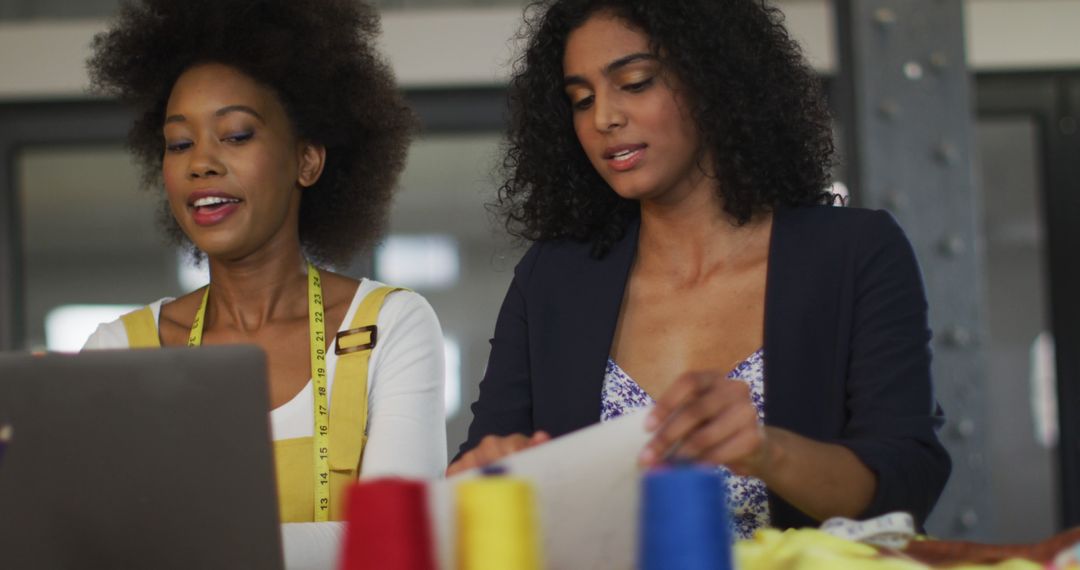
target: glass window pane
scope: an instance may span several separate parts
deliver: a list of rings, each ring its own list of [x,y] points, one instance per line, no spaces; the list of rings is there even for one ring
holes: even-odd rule
[[[139,191],[138,173],[123,145],[103,145],[30,147],[21,151],[16,158],[16,187],[21,207],[24,252],[25,336],[27,348],[42,349],[46,346],[46,318],[56,308],[69,305],[142,305],[167,295],[172,296],[181,292],[177,278],[175,248],[167,244],[157,226],[158,197],[155,191]],[[66,335],[65,347],[76,341]]]
[[[1055,533],[1058,506],[1055,461],[1057,423],[1052,351],[1048,319],[1046,253],[1038,127],[1030,118],[979,118],[976,137],[981,160],[982,197],[986,240],[986,261],[989,344],[987,352],[987,417],[992,419],[987,425],[990,459],[988,474],[998,513],[996,539],[1005,542],[1039,541]]]

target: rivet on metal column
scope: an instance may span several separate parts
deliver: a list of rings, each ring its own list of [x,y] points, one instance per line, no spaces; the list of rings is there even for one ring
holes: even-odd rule
[[[930,322],[935,333],[933,370],[936,394],[950,422],[939,434],[953,458],[952,477],[927,526],[932,535],[981,540],[991,536],[993,515],[982,458],[986,443],[981,426],[985,423],[983,342],[983,283],[977,201],[972,171],[973,113],[964,53],[963,2],[934,0],[835,0],[840,72],[834,93],[845,144],[842,160],[854,205],[889,209],[908,233],[922,266],[930,307]]]

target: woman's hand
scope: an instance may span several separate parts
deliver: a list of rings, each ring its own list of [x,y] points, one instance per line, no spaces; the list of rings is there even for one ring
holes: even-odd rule
[[[653,466],[670,457],[724,465],[736,474],[760,477],[767,471],[770,458],[770,446],[766,428],[759,423],[756,409],[750,398],[749,386],[744,382],[729,380],[723,373],[712,371],[684,373],[664,392],[646,422],[647,429],[656,432],[638,459],[642,465]]]
[[[640,463],[647,466],[656,465],[671,456],[727,466],[736,475],[758,477],[773,492],[813,518],[823,520],[834,516],[857,517],[868,507],[875,493],[877,478],[848,448],[838,444],[820,442],[780,428],[761,425],[749,394],[749,386],[743,382],[730,380],[722,373],[707,371],[684,374],[673,383],[658,401],[645,425],[656,432],[641,454]]]
[[[490,435],[483,438],[477,446],[463,455],[456,461],[450,465],[446,471],[448,477],[469,469],[488,465],[506,456],[551,440],[550,435],[543,431],[537,431],[531,437],[520,434],[514,434],[506,436],[498,436]]]

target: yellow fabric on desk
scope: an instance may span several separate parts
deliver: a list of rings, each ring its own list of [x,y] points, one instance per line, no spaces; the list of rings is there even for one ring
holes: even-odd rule
[[[330,520],[339,521],[345,518],[345,489],[358,478],[360,465],[366,443],[368,366],[376,338],[373,332],[368,335],[352,335],[338,338],[339,351],[370,343],[366,349],[339,354],[330,404]],[[273,441],[280,516],[281,522],[310,522],[314,520],[314,501],[313,436]],[[121,316],[131,348],[157,348],[161,347],[156,322],[149,306]],[[388,294],[405,289],[389,287],[380,287],[367,294],[360,304],[348,328],[375,331],[378,314]]]
[[[735,558],[737,570],[926,570],[930,566],[911,560],[881,555],[875,547],[837,537],[816,529],[795,529],[784,531],[773,529],[763,529],[756,532],[752,539],[739,541],[735,544]],[[951,566],[950,570],[1044,570],[1041,565],[1026,560],[1014,559],[994,565],[973,565]]]

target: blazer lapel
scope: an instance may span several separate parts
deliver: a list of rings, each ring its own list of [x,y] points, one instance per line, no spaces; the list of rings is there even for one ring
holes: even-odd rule
[[[793,430],[805,435],[816,435],[824,426],[815,425],[819,412],[834,396],[828,389],[836,341],[836,285],[831,277],[836,270],[817,254],[826,244],[820,244],[821,232],[806,214],[810,208],[777,208],[774,214],[766,288],[764,335],[765,363],[765,420],[768,424]]]
[[[556,435],[584,427],[599,421],[602,383],[630,269],[636,254],[638,239],[639,222],[636,218],[628,224],[626,233],[603,258],[597,259],[576,250],[566,259],[565,272],[558,280],[559,291],[549,296],[555,302],[546,307],[548,326],[544,326],[550,350],[539,350],[533,354],[551,355],[548,361],[534,364],[545,369],[541,375],[543,382],[534,393],[537,428],[550,430]]]

